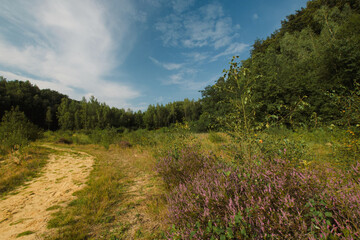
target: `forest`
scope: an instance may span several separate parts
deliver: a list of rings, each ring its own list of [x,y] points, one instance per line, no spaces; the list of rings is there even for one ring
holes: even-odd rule
[[[224,70],[224,76],[218,79],[214,85],[210,85],[201,91],[203,97],[198,100],[187,100],[169,103],[165,105],[150,105],[145,112],[111,108],[104,103],[98,102],[94,97],[80,101],[73,100],[62,94],[48,89],[42,90],[28,82],[8,81],[1,76],[0,83],[0,117],[17,105],[20,111],[24,112],[28,119],[41,128],[54,130],[63,129],[75,130],[113,127],[135,130],[141,128],[156,129],[185,121],[191,123],[195,131],[205,131],[211,129],[220,129],[228,124],[218,118],[241,116],[235,124],[245,124],[245,118],[250,127],[262,129],[268,124],[282,124],[288,127],[305,126],[315,126],[321,123],[330,123],[339,124],[344,117],[342,111],[345,103],[338,102],[352,96],[358,87],[360,75],[359,71],[360,58],[358,49],[360,45],[359,28],[359,1],[309,1],[307,8],[298,11],[282,22],[282,27],[266,39],[254,41],[250,59],[239,61],[236,56],[232,59],[229,70]],[[347,119],[348,123],[354,124],[354,120]]]
[[[109,180],[101,190],[93,179],[88,186],[79,196],[80,200],[54,215],[49,225],[60,230],[53,239],[84,239],[104,237],[108,239],[124,239],[135,236],[140,239],[360,239],[360,18],[360,0],[312,0],[303,8],[288,16],[281,23],[281,28],[265,39],[259,39],[254,42],[248,59],[240,60],[238,56],[234,56],[222,76],[213,84],[201,90],[201,99],[149,105],[145,111],[135,111],[111,107],[93,97],[79,101],[71,99],[65,95],[49,89],[41,89],[27,81],[10,80],[0,77],[0,153],[0,162],[16,151],[24,151],[37,142],[51,142],[55,144],[71,144],[94,154],[105,164],[114,156],[109,154],[118,146],[120,152],[136,156],[147,153],[148,157],[133,168],[139,169],[146,164],[146,174],[153,174],[159,189],[143,204],[150,208],[149,219],[158,224],[152,230],[141,225],[135,233],[130,231],[132,225],[122,225],[115,231],[110,231],[121,218],[115,217],[107,222],[115,206],[121,206],[123,195],[110,189],[120,187]],[[103,215],[96,217],[85,203],[91,194],[95,207],[98,203]],[[99,167],[93,178],[99,179],[111,170]],[[14,184],[0,178],[0,182],[12,189]],[[11,191],[0,185],[0,194]],[[114,173],[108,179],[122,179]],[[103,191],[94,197],[90,192]],[[101,152],[91,144],[102,146]],[[98,195],[113,196],[114,200],[109,197],[103,198]]]

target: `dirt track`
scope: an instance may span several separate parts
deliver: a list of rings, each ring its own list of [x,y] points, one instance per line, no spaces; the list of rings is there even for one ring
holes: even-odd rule
[[[78,152],[67,149],[49,146],[44,146],[57,150],[59,153],[51,155],[47,164],[44,168],[40,177],[36,178],[17,189],[15,195],[8,195],[6,199],[0,201],[0,240],[22,239],[42,239],[42,237],[48,230],[46,226],[52,212],[57,210],[46,210],[49,208],[57,205],[63,207],[76,198],[72,194],[83,187],[87,177],[92,169],[94,157],[82,152]],[[35,233],[17,238],[17,235],[28,231]]]

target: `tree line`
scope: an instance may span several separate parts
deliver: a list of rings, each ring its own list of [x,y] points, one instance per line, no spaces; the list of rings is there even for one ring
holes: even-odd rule
[[[18,106],[18,111],[23,112],[30,121],[43,129],[58,130],[58,129],[69,130],[84,130],[114,128],[121,130],[127,129],[134,130],[141,128],[154,129],[171,126],[171,124],[195,121],[199,118],[202,110],[200,101],[186,99],[182,101],[177,101],[165,104],[150,105],[146,111],[139,111],[135,112],[129,109],[126,110],[108,106],[107,104],[101,103],[93,96],[88,100],[84,98],[80,101],[74,100],[63,94],[48,89],[40,90],[36,85],[32,85],[29,81],[24,82],[16,80],[12,81],[8,81],[4,78],[0,76],[0,118],[2,118],[6,111],[10,111],[14,107]]]

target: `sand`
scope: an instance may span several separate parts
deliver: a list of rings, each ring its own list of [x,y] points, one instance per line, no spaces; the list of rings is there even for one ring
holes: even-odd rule
[[[4,240],[19,239],[23,240],[28,239],[42,239],[45,234],[49,233],[47,227],[47,223],[51,218],[51,214],[58,209],[48,210],[48,208],[55,206],[65,207],[68,203],[76,198],[73,193],[84,187],[93,165],[94,157],[86,153],[74,151],[69,149],[50,146],[44,146],[58,150],[57,154],[52,154],[49,159],[40,176],[20,187],[13,192],[14,196],[10,193],[5,199],[0,200],[0,240]],[[26,232],[27,231],[34,233],[17,238],[18,234]]]

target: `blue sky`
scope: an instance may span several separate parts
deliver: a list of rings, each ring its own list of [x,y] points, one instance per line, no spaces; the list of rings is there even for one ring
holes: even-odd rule
[[[190,0],[65,0],[58,1],[46,0],[2,0],[0,8],[0,75],[10,80],[28,80],[42,88],[53,89],[79,100],[84,96],[88,97],[93,95],[100,101],[116,107],[145,110],[149,104],[164,103],[191,98],[197,99],[202,96],[198,91],[213,83],[222,75],[222,70],[228,68],[232,55],[239,55],[241,60],[248,58],[251,46],[257,38],[264,39],[281,26],[281,21],[288,15],[305,6],[307,1],[303,0],[227,0],[220,1]]]

